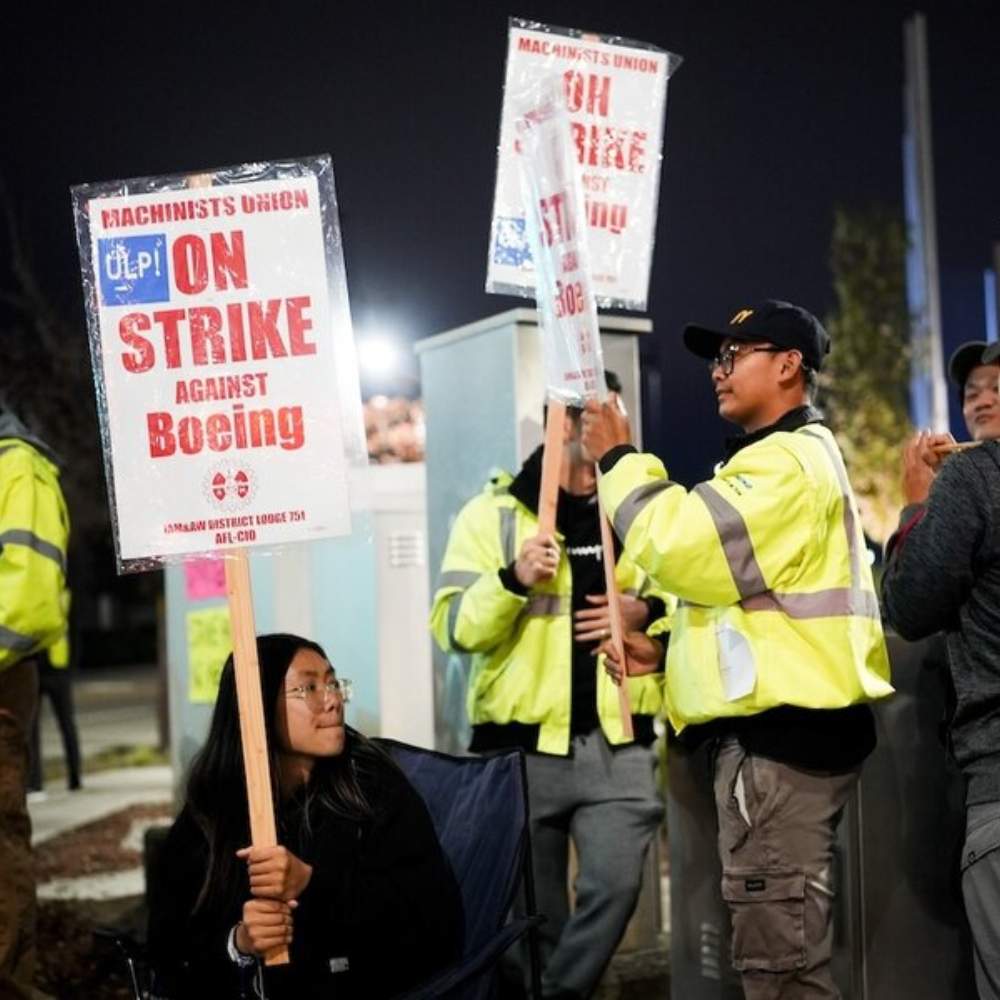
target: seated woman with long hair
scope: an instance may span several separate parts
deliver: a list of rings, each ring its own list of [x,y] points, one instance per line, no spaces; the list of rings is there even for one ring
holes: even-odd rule
[[[249,822],[232,655],[225,663],[208,738],[191,767],[184,807],[170,831],[150,878],[149,954],[157,976],[156,995],[171,998],[262,996],[269,998],[387,998],[421,982],[461,954],[463,918],[459,889],[439,845],[423,801],[387,754],[343,722],[348,683],[337,678],[320,645],[290,634],[259,637],[258,654],[279,844],[276,848],[250,848]],[[259,960],[267,951],[287,944],[290,964],[269,967]]]

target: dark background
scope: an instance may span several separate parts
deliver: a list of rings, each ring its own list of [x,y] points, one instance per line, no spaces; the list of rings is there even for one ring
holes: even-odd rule
[[[649,308],[656,334],[643,345],[645,367],[662,381],[659,405],[646,407],[646,444],[665,457],[673,478],[690,482],[709,473],[723,436],[702,366],[680,348],[680,327],[689,319],[721,323],[738,307],[767,296],[791,298],[823,316],[833,305],[828,256],[833,207],[885,202],[902,209],[902,23],[913,8],[904,3],[531,2],[514,5],[447,3],[141,4],[20,5],[5,12],[0,54],[4,117],[0,174],[41,283],[81,339],[85,331],[69,196],[70,184],[330,152],[337,181],[355,325],[389,325],[410,341],[525,303],[483,293],[508,15],[636,38],[675,51],[686,60],[670,83],[660,205]],[[1000,64],[1000,5],[993,3],[927,4],[946,347],[984,333],[982,274],[1000,230]],[[0,289],[10,284],[6,254],[0,258]]]

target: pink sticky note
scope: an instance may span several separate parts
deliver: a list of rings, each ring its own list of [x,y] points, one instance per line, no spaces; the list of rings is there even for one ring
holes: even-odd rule
[[[188,600],[202,600],[226,595],[224,561],[220,559],[204,558],[185,561],[184,566],[185,572],[186,594]]]

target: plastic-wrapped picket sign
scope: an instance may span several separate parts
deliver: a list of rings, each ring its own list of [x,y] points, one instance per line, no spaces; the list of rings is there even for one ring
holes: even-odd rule
[[[576,161],[581,172],[595,295],[599,306],[643,310],[646,306],[656,224],[668,79],[681,63],[681,57],[647,44],[607,35],[598,35],[511,18],[486,285],[486,291],[530,297],[534,294],[535,264],[527,233],[527,218],[518,177],[516,148],[519,109],[545,78],[560,77],[565,93]]]
[[[308,159],[249,164],[202,173],[81,185],[72,191],[108,486],[119,570],[143,570],[189,554],[220,552],[238,547],[269,547],[351,533],[351,510],[365,507],[362,473],[368,463],[331,160],[323,156]]]
[[[554,77],[540,82],[532,99],[521,106],[517,123],[519,165],[527,218],[527,229],[536,265],[536,290],[549,402],[538,505],[539,533],[551,536],[555,531],[566,405],[581,407],[589,399],[605,399],[605,380],[596,305],[590,281],[587,229],[582,223],[584,202],[572,148],[573,142],[561,81]],[[624,663],[624,628],[615,572],[615,554],[611,526],[602,508],[599,514],[611,636],[618,663]],[[618,685],[621,730],[624,737],[632,740],[631,708],[626,684]]]
[[[526,230],[536,268],[536,298],[539,311],[547,396],[570,406],[581,407],[587,399],[604,397],[604,371],[595,300],[591,284],[587,232],[582,214],[583,198],[578,170],[574,158],[569,118],[560,81],[556,77],[540,80],[519,106],[515,124],[520,178],[526,211]]]

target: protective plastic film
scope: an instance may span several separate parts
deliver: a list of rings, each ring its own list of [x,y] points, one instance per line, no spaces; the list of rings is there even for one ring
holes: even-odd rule
[[[202,173],[82,185],[72,191],[108,488],[119,571],[145,570],[190,554],[220,552],[237,547],[270,547],[351,533],[351,510],[364,509],[367,458],[345,272],[331,160],[325,157],[249,164]]]
[[[668,79],[681,63],[680,57],[652,46],[614,36],[602,36],[511,18],[486,286],[488,292],[531,297],[535,276],[517,170],[515,145],[517,109],[527,101],[541,80],[555,76],[563,80],[577,162],[581,171],[595,292],[600,306],[642,310],[646,307],[656,223]]]
[[[587,230],[584,224],[584,201],[574,154],[572,134],[560,78],[552,77],[537,83],[530,98],[519,105],[515,126],[517,137],[517,158],[526,213],[526,230],[536,270],[536,298],[540,317],[547,395],[571,406],[581,406],[587,398],[603,398],[604,376],[597,312],[590,277]]]

